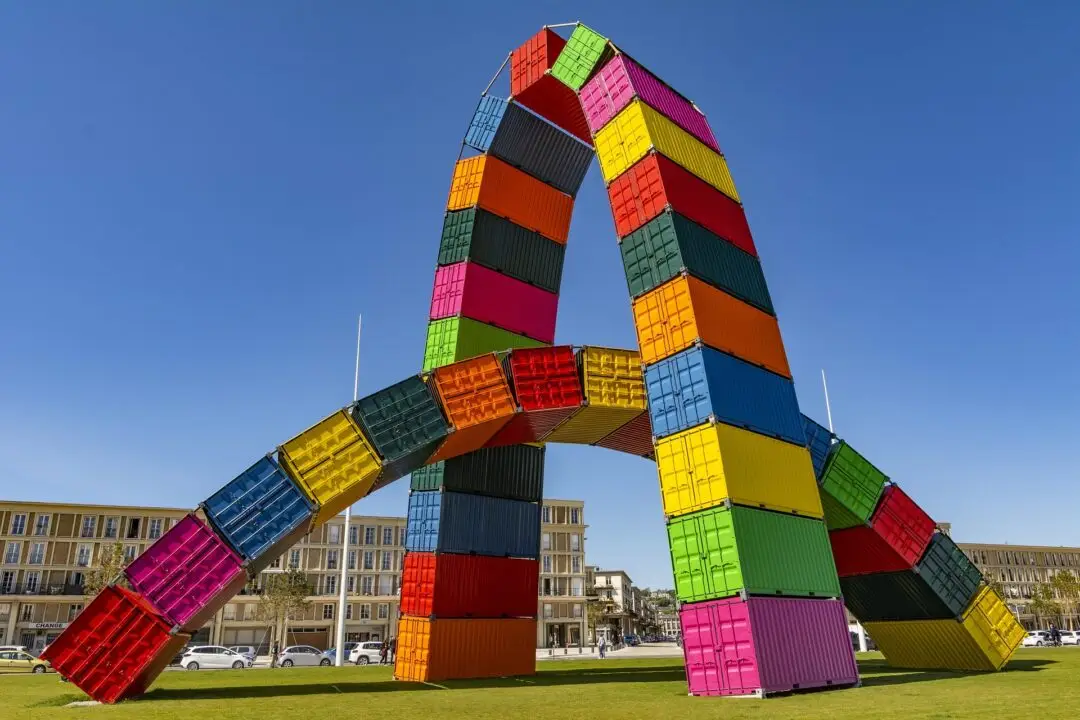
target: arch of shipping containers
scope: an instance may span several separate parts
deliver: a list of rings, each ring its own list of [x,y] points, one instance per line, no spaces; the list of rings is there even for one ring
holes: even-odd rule
[[[482,95],[464,141],[471,154],[456,163],[440,242],[422,371],[334,413],[261,458],[207,499],[124,570],[130,588],[114,585],[97,596],[44,654],[56,669],[95,699],[109,703],[142,693],[193,633],[246,583],[306,533],[381,486],[412,474],[395,673],[401,680],[422,681],[529,674],[533,671],[545,443],[587,443],[655,460],[682,622],[689,691],[701,695],[756,695],[858,683],[844,602],[895,666],[995,671],[1005,664],[1024,634],[1001,600],[923,510],[850,445],[800,413],[774,309],[736,187],[709,124],[698,108],[597,32],[578,23],[566,41],[549,26],[511,53],[511,98]],[[639,351],[553,345],[562,264],[574,198],[595,153],[607,185],[631,298]]]

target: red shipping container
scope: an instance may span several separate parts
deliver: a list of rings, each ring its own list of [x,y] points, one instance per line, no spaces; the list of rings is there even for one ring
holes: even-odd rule
[[[102,591],[43,653],[42,658],[50,662],[56,671],[97,701],[104,703],[114,703],[143,693],[191,638],[188,634],[170,634],[171,625],[156,613],[147,601],[134,592],[118,586],[109,586]]]
[[[491,447],[533,442],[546,435],[582,406],[584,396],[572,346],[518,349],[512,350],[506,362],[517,403],[523,411],[517,415],[485,445]]]
[[[936,525],[932,518],[895,484],[891,484],[886,487],[871,520],[871,528],[881,537],[903,558],[909,567],[913,566],[921,559],[933,537]]]
[[[460,315],[547,343],[553,342],[558,304],[557,295],[478,264],[464,261],[437,268],[429,318],[433,320]]]
[[[539,564],[536,560],[442,553],[410,552],[406,554],[402,575],[400,613],[419,617],[464,618],[536,617],[537,607]]]
[[[654,218],[669,206],[676,212],[713,232],[746,252],[756,256],[756,249],[743,209],[739,204],[667,158],[653,151],[613,181],[607,188],[619,239],[623,238]]]
[[[549,71],[567,42],[550,29],[545,28],[511,53],[511,95],[514,100],[571,134],[576,136],[591,146],[592,142],[589,126],[577,95],[572,89],[550,75]]]
[[[910,569],[911,565],[871,528],[863,525],[844,529],[830,531],[829,536],[838,577],[901,571]]]
[[[593,445],[644,457],[648,456],[653,450],[653,437],[649,413],[647,410]]]

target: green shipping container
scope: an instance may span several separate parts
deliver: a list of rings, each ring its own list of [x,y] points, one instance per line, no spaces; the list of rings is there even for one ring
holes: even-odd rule
[[[439,402],[421,377],[414,376],[361,399],[350,408],[353,418],[360,424],[365,436],[374,446],[376,451],[384,462],[383,477],[400,477],[421,466],[426,459],[431,456],[450,432],[450,426],[444,416]]]
[[[673,519],[667,524],[677,598],[683,602],[696,602],[744,594],[813,597],[840,597],[840,587],[826,528],[820,520],[738,506],[722,506]]]
[[[936,533],[924,554],[914,569],[955,616],[959,617],[966,608],[979,589],[983,579],[981,572],[949,537],[941,533]]]
[[[414,491],[433,491],[438,490],[442,487],[445,464],[445,461],[438,461],[438,462],[428,465],[417,470],[412,473],[410,479],[410,489]]]
[[[637,298],[677,276],[684,271],[773,316],[774,310],[759,260],[701,226],[669,209],[620,241],[620,249],[631,297]]]
[[[868,523],[876,507],[888,477],[845,442],[835,444],[821,476],[820,489],[826,523],[829,530],[837,530]]]
[[[551,75],[578,92],[591,77],[594,71],[599,69],[614,54],[609,47],[608,39],[582,24],[578,24],[551,69]]]
[[[545,448],[524,445],[486,448],[446,461],[440,461],[415,472],[411,476],[410,488],[415,491],[436,491],[440,490],[535,502],[542,502]]]
[[[485,210],[474,208],[450,212],[445,216],[438,258],[438,265],[447,265],[468,260],[553,293],[559,293],[565,253],[565,246]]]
[[[544,346],[545,343],[467,318],[452,317],[429,322],[423,368],[423,372],[488,352],[498,351],[506,349]]]

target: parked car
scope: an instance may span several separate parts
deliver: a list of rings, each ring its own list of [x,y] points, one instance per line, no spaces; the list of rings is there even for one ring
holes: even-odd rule
[[[382,642],[380,641],[359,642],[352,650],[349,656],[349,662],[354,664],[361,665],[375,664],[380,663]]]
[[[214,669],[242,669],[251,667],[253,663],[242,655],[227,648],[219,646],[194,646],[185,651],[178,664],[187,670]]]
[[[1044,630],[1038,630],[1034,631],[1029,631],[1022,642],[1022,647],[1040,647],[1049,644],[1049,632]]]
[[[331,659],[327,657],[319,650],[311,646],[290,646],[281,651],[278,657],[278,664],[282,667],[286,668],[296,666],[328,666],[332,664]]]
[[[355,642],[346,642],[344,645],[343,659],[348,662],[350,654],[355,646],[360,643]],[[331,659],[332,663],[336,661],[336,647],[331,647],[324,651],[322,654]]]
[[[254,663],[257,655],[256,652],[256,648],[252,646],[229,646],[228,649],[243,656],[246,659]]]
[[[0,652],[12,651],[23,652],[29,652],[29,650],[26,646],[20,645],[0,645]]]
[[[1060,633],[1061,645],[1080,645],[1080,631],[1074,631],[1062,630]]]
[[[48,662],[35,657],[25,650],[0,650],[0,672],[12,672],[41,674],[49,671],[51,667]]]

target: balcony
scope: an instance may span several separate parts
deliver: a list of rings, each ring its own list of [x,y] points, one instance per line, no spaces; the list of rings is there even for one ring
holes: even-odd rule
[[[80,596],[84,594],[83,585],[66,584],[50,585],[46,586],[39,583],[33,584],[29,584],[23,583],[6,588],[0,587],[0,595],[63,596]]]

